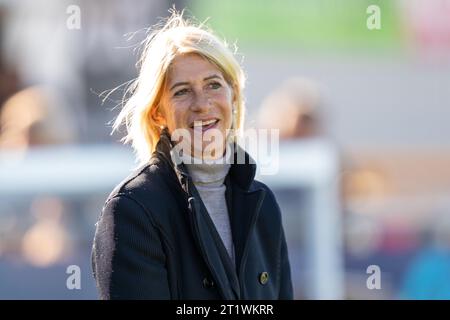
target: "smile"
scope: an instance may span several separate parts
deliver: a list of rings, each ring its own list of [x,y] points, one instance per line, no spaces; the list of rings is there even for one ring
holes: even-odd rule
[[[190,128],[194,129],[195,130],[200,130],[204,132],[208,130],[216,127],[219,121],[219,119],[210,119],[206,120],[196,120],[191,124]]]

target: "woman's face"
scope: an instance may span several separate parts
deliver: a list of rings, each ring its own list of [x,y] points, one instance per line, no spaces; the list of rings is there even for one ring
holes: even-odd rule
[[[223,156],[227,132],[231,128],[232,118],[233,91],[221,72],[216,66],[197,54],[186,54],[178,56],[174,59],[168,71],[167,79],[161,100],[162,121],[172,135],[176,129],[185,129],[190,135],[190,154],[198,158],[210,158],[210,154],[214,159]],[[206,154],[205,150],[210,150],[217,147],[216,152]],[[219,135],[220,141],[207,137]]]

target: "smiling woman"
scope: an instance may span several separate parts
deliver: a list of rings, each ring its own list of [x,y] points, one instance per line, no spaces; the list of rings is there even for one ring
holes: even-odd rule
[[[155,30],[149,35],[142,58],[139,76],[130,89],[132,94],[116,120],[114,129],[126,124],[127,134],[124,140],[132,143],[141,166],[114,189],[107,199],[97,225],[92,254],[92,266],[101,299],[293,299],[289,261],[279,207],[270,188],[255,179],[256,166],[250,156],[237,145],[234,134],[242,128],[244,108],[242,92],[245,80],[242,70],[228,46],[202,25],[195,24],[174,11],[163,27]],[[212,141],[214,153],[205,153],[205,143],[196,144],[196,136],[206,136],[215,131],[218,138]],[[182,155],[174,152],[181,141],[176,139],[180,130],[194,137],[187,139],[189,146]],[[236,160],[244,153],[244,163]],[[212,163],[205,161],[212,157],[216,161]]]

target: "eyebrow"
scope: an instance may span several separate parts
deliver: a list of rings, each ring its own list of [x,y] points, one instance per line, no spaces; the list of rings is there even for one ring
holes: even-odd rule
[[[218,79],[223,80],[221,79],[223,78],[216,74],[214,74],[204,78],[203,81],[207,81],[213,79]],[[170,91],[172,90],[176,87],[184,85],[188,85],[190,83],[188,82],[178,82],[171,86]]]

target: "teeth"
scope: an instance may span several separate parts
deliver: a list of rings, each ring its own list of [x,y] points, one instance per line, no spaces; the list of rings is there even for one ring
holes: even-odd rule
[[[214,119],[206,121],[203,122],[203,126],[206,126],[216,122],[216,120]]]
[[[201,121],[195,121],[194,123],[194,127],[203,126],[207,126],[216,122],[218,120],[213,119],[211,120],[203,121],[199,120]]]

